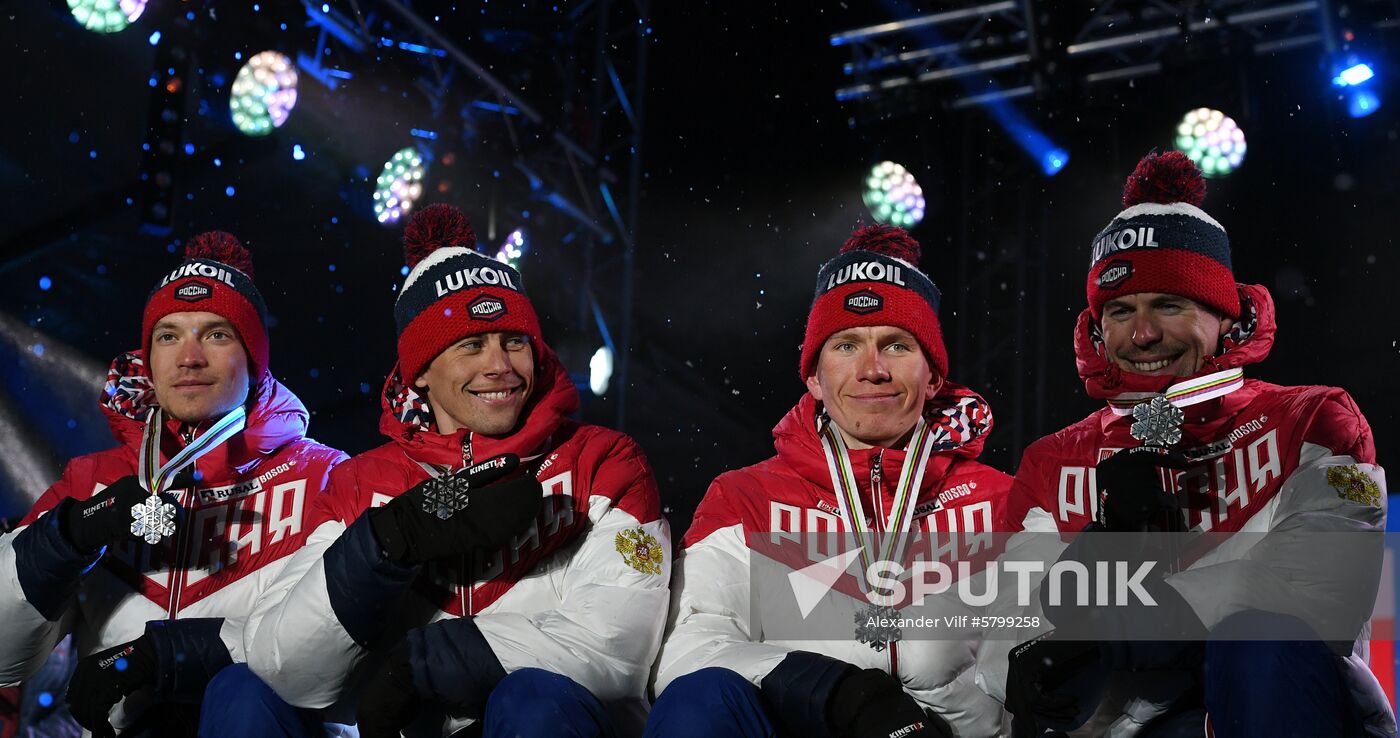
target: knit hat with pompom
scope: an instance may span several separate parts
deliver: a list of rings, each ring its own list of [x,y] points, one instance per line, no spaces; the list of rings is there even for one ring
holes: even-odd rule
[[[254,385],[268,368],[269,350],[266,306],[253,281],[253,268],[250,253],[233,235],[221,230],[198,234],[188,241],[184,250],[185,262],[161,279],[152,292],[143,311],[142,346],[144,356],[149,357],[154,329],[160,319],[177,312],[207,312],[219,315],[231,323],[248,354],[250,365],[250,376]]]
[[[1090,311],[1096,320],[1101,319],[1104,304],[1113,298],[1136,293],[1165,293],[1189,298],[1231,318],[1239,318],[1240,306],[1231,260],[1229,240],[1224,227],[1200,208],[1206,193],[1206,183],[1198,167],[1180,151],[1172,151],[1165,154],[1150,153],[1140,161],[1125,185],[1122,201],[1124,208],[1094,239],[1086,289]]]
[[[537,314],[525,293],[520,273],[510,266],[475,251],[476,234],[464,214],[454,206],[436,203],[413,214],[404,232],[406,266],[411,268],[395,304],[399,359],[403,380],[414,381],[443,350],[465,337],[481,333],[515,331],[526,335],[535,346],[542,342]]]
[[[901,328],[913,334],[938,377],[947,377],[948,361],[937,313],[941,294],[930,278],[919,269],[921,246],[904,229],[892,226],[872,225],[859,228],[844,243],[838,255],[823,265],[819,271],[815,296],[808,316],[799,369],[803,380],[814,374],[820,349],[833,334],[852,327],[892,326]]]

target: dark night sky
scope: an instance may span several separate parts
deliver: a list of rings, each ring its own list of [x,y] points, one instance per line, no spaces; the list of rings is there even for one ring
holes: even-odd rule
[[[717,4],[657,3],[647,85],[633,377],[627,429],[648,449],[678,529],[715,474],[771,454],[768,430],[798,397],[797,350],[816,272],[865,213],[859,198],[864,169],[883,158],[901,161],[920,179],[930,203],[928,219],[913,232],[925,245],[924,267],[945,292],[942,314],[955,379],[980,382],[999,419],[987,460],[1010,470],[1020,447],[1092,410],[1075,375],[1068,336],[1080,308],[1089,240],[1117,211],[1122,179],[1142,152],[1169,145],[1172,126],[1187,108],[1209,104],[1231,112],[1251,138],[1244,168],[1215,182],[1205,207],[1231,232],[1237,277],[1274,289],[1282,328],[1273,355],[1255,374],[1280,383],[1331,383],[1350,389],[1371,421],[1383,462],[1400,462],[1392,448],[1400,402],[1388,386],[1396,374],[1400,325],[1388,294],[1396,281],[1397,104],[1358,122],[1339,114],[1320,80],[1317,49],[1268,59],[1202,58],[1166,75],[1095,92],[1021,101],[1018,107],[1071,152],[1071,164],[1054,179],[1045,179],[985,113],[912,108],[883,121],[833,99],[847,54],[826,41],[831,32],[891,18],[887,5],[746,2]],[[136,214],[121,201],[138,168],[156,12],[116,38],[95,37],[47,6],[37,5],[0,14],[0,53],[20,77],[10,82],[0,157],[0,313],[76,349],[99,367],[135,341],[140,305],[159,271],[176,261],[165,249],[172,238],[216,227],[236,232],[253,249],[261,286],[275,314],[273,369],[316,411],[312,434],[353,453],[375,445],[376,392],[392,360],[392,288],[399,281],[397,233],[372,222],[365,180],[425,116],[401,63],[341,62],[364,73],[334,95],[307,79],[290,122],[266,141],[243,139],[193,104],[185,139],[196,146],[181,177],[185,191],[171,238],[138,235]],[[9,407],[50,462],[105,444],[92,407],[35,362],[27,342],[0,343]],[[521,209],[534,209],[533,227],[548,235],[559,225],[540,205],[511,200],[519,190],[495,177],[505,141],[485,127],[479,140],[461,142],[455,168],[439,168],[455,185],[447,198],[462,205],[481,229],[493,202],[504,231]],[[219,7],[217,37],[201,48],[201,66],[233,75],[233,50],[298,49],[315,40],[290,14],[289,31],[239,5]],[[565,345],[572,263],[567,245],[540,238],[526,262],[526,279],[545,316],[550,343]],[[470,33],[462,46],[507,79],[522,64],[527,92],[541,99],[549,40],[518,41],[533,57]],[[454,28],[471,28],[475,18],[539,29],[500,4],[440,4]],[[0,490],[1,515],[21,507],[19,491]],[[605,420],[613,407],[609,399],[587,405],[585,416]],[[1020,299],[1035,310],[1025,325],[1009,319]],[[293,143],[309,152],[299,163],[289,156]],[[958,282],[990,274],[984,285]]]

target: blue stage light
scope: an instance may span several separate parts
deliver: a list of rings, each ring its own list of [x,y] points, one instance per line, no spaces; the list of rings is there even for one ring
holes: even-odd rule
[[[1066,165],[1069,160],[1069,156],[1068,152],[1060,148],[1055,148],[1043,154],[1042,161],[1042,169],[1047,176],[1053,176],[1057,173]]]
[[[1380,97],[1375,92],[1365,89],[1353,89],[1346,94],[1347,112],[1353,118],[1360,118],[1368,116],[1376,111],[1381,105]]]
[[[1355,63],[1340,71],[1333,80],[1333,84],[1339,87],[1355,86],[1363,83],[1373,78],[1375,74],[1372,68],[1367,63]]]

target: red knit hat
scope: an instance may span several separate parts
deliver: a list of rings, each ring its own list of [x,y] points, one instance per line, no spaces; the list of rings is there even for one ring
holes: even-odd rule
[[[1231,318],[1239,318],[1240,305],[1232,267],[1229,240],[1224,228],[1200,208],[1206,193],[1206,183],[1198,167],[1180,151],[1172,151],[1165,154],[1150,153],[1140,161],[1125,185],[1122,202],[1125,208],[1094,239],[1086,288],[1090,310],[1095,320],[1101,319],[1103,304],[1117,296],[1147,292],[1173,294],[1204,304]]]
[[[921,245],[900,227],[872,225],[857,229],[843,245],[838,256],[824,264],[819,272],[815,298],[809,312],[799,368],[804,381],[814,373],[820,348],[831,335],[847,328],[885,325],[903,328],[915,337],[929,362],[940,377],[947,377],[948,362],[937,314],[940,297],[939,289],[918,267],[921,254]]]
[[[143,313],[141,344],[144,356],[149,358],[154,327],[161,318],[176,312],[207,312],[219,315],[232,324],[248,354],[251,380],[255,386],[262,374],[268,370],[269,342],[267,331],[267,311],[262,297],[254,284],[252,261],[248,250],[231,234],[221,231],[211,231],[191,237],[184,250],[185,261],[161,280],[149,297]]]
[[[394,308],[398,336],[399,363],[403,379],[412,383],[443,350],[466,336],[490,332],[517,331],[529,337],[535,346],[542,342],[537,314],[524,292],[520,273],[509,265],[475,252],[476,236],[465,215],[456,207],[437,203],[415,213],[406,227],[404,237],[406,264],[411,268]]]

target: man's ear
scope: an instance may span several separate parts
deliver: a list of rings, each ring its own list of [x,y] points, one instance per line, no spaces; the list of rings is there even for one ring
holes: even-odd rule
[[[809,393],[819,402],[824,401],[820,383],[815,374],[808,376],[805,382]]]
[[[413,383],[415,387],[422,389],[426,389],[428,385],[426,375],[420,375]]]
[[[929,401],[936,397],[941,390],[945,382],[945,378],[940,376],[935,375],[925,388],[925,402]]]
[[[1228,317],[1222,317],[1219,330],[1219,337],[1222,338],[1226,336],[1233,328],[1236,321]]]

